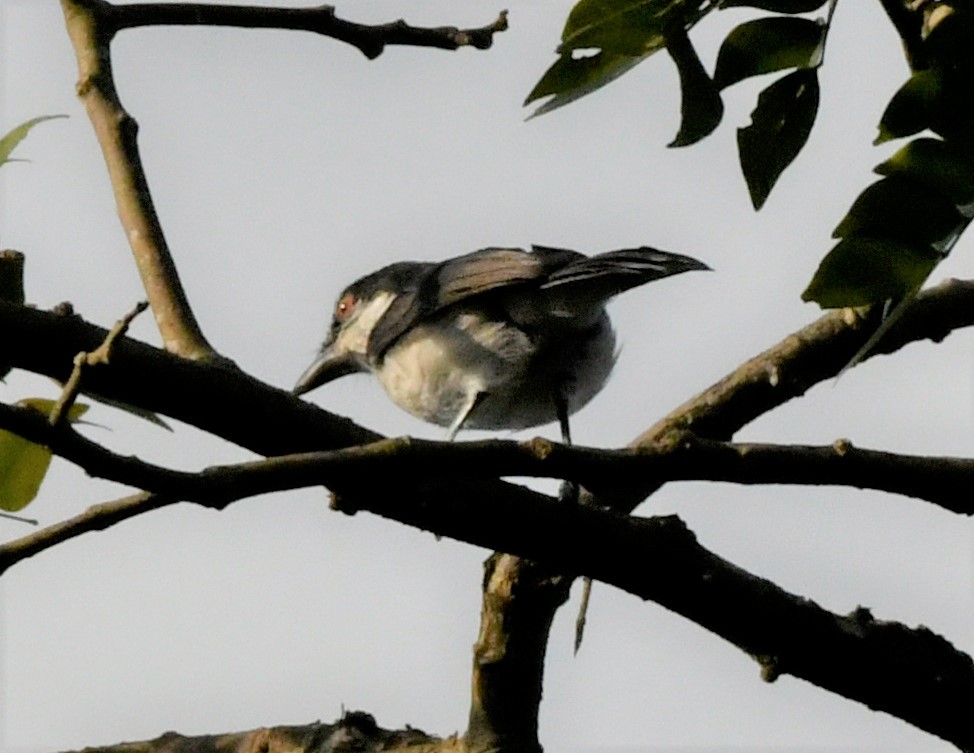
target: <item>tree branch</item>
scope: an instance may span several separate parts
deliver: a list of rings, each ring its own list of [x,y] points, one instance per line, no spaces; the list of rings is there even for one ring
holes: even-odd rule
[[[742,365],[722,379],[676,409],[630,443],[631,448],[657,447],[677,440],[687,431],[705,439],[726,440],[752,421],[804,393],[817,384],[836,376],[881,323],[879,306],[863,314],[850,309],[833,310]],[[925,340],[941,342],[954,330],[974,326],[974,282],[951,279],[920,293],[898,322],[866,355],[864,360],[897,351],[910,343]],[[602,496],[597,502],[629,512],[658,487],[647,485],[628,490],[622,495]]]
[[[727,564],[731,590],[708,591],[717,563],[698,569],[708,559],[691,547],[670,560],[663,556],[672,546],[651,537],[618,552],[611,528],[628,517],[581,508],[568,509],[539,494],[507,483],[428,479],[394,495],[376,486],[342,490],[341,507],[367,509],[395,520],[546,562],[534,570],[531,582],[567,587],[572,577],[558,572],[584,572],[612,583],[614,576],[593,552],[611,552],[616,563],[625,551],[652,580],[661,573],[653,588],[637,592],[689,617],[756,655],[780,658],[776,665],[828,688],[889,711],[948,739],[963,737],[955,722],[943,718],[951,704],[942,701],[958,688],[941,686],[945,695],[923,694],[926,682],[903,686],[895,677],[887,684],[885,674],[897,664],[900,647],[889,658],[853,651],[850,661],[836,652],[829,663],[815,653],[830,640],[812,644],[813,666],[805,667],[800,646],[776,644],[795,635],[818,641],[807,634],[809,613],[796,618],[796,626],[782,621],[787,610],[774,602],[779,592],[761,580],[739,581],[744,573]],[[174,417],[265,455],[342,447],[377,439],[377,435],[240,373],[209,363],[190,363],[126,338],[116,342],[111,368],[93,371],[84,386],[88,391]],[[730,434],[753,417],[807,390],[813,384],[835,374],[868,336],[870,322],[831,313],[748,364],[662,422],[659,437],[673,439],[690,425],[699,433]],[[10,364],[64,380],[75,352],[98,346],[106,332],[79,320],[0,302],[0,352]],[[953,282],[924,293],[877,348],[887,352],[919,338],[941,339],[954,329],[974,324],[974,283]],[[531,696],[540,685],[540,674],[526,687],[525,678],[510,669],[520,658],[497,630],[478,641],[475,700]],[[899,711],[903,695],[911,688],[941,704],[939,711],[923,712]],[[531,616],[536,635],[545,635],[559,600],[546,597]],[[877,686],[897,698],[871,698],[860,670],[883,671]],[[737,589],[755,589],[743,603],[760,602],[765,590],[771,602],[755,605],[755,613],[725,609],[740,598]],[[506,554],[495,561],[511,565],[505,588],[513,587],[525,567]],[[828,630],[849,631],[835,615],[821,618]],[[650,530],[678,524],[664,520],[629,523]],[[506,613],[494,610],[484,625],[503,625]],[[604,526],[605,548],[592,544],[595,527]],[[682,605],[670,586],[678,587],[688,577]],[[416,499],[421,509],[405,510],[402,499]],[[634,505],[640,490],[630,490],[624,497]],[[652,556],[658,571],[638,559]],[[698,566],[683,573],[684,558]],[[496,609],[489,601],[496,593],[488,591],[485,609]],[[528,615],[528,593],[519,590]],[[555,508],[549,520],[541,512]],[[540,671],[542,661],[529,662]],[[477,718],[471,713],[471,733]]]
[[[769,681],[785,672],[897,716],[965,748],[974,745],[968,710],[955,700],[974,694],[974,661],[925,628],[912,630],[900,624],[875,621],[864,609],[844,618],[748,573],[705,549],[675,516],[643,519],[585,506],[565,506],[552,499],[528,492],[484,497],[457,495],[455,483],[435,477],[416,482],[389,474],[355,474],[346,482],[356,506],[354,510],[339,502],[343,511],[365,510],[428,531],[530,558],[558,571],[583,573],[665,606],[716,633],[756,658]],[[523,696],[540,698],[540,679],[547,629],[537,629],[567,595],[565,578],[546,589],[553,604],[541,604],[535,595],[514,605],[523,565],[518,565],[518,579],[506,582],[509,608],[484,610],[488,628],[496,633],[508,660],[520,655],[519,671],[499,684],[494,674],[508,671],[514,662],[501,663],[478,651],[476,658],[480,672],[489,675],[474,686],[480,692],[517,680]],[[510,699],[474,694],[475,707],[494,712],[487,727],[491,740],[503,735],[506,721],[522,743],[525,726],[536,719],[511,719]],[[171,503],[172,497],[139,495],[109,504],[105,509],[118,516]],[[30,540],[0,548],[0,565],[31,550]],[[65,432],[65,427],[51,427],[37,414],[33,428],[48,427],[54,432]],[[110,517],[97,511],[84,518],[86,526]],[[242,498],[262,491],[241,484],[235,490]],[[477,735],[476,717],[472,714],[470,735]],[[508,557],[495,557],[499,564],[514,564]],[[495,565],[489,575],[504,581]],[[172,472],[175,478],[197,475]]]
[[[113,77],[110,44],[117,31],[138,26],[167,24],[220,25],[306,29],[352,44],[370,58],[378,56],[387,44],[435,47],[451,49],[469,45],[483,50],[491,46],[494,34],[507,28],[506,11],[491,24],[482,28],[461,30],[453,27],[417,28],[400,21],[376,26],[357,24],[337,18],[331,6],[301,9],[219,6],[196,3],[117,5],[102,0],[61,0],[66,26],[79,67],[78,95],[84,104],[103,153],[114,192],[118,213],[167,351],[192,359],[212,359],[218,356],[201,331],[184,290],[153,203],[137,142],[138,123],[125,109],[117,93]]]
[[[631,448],[657,447],[678,442],[687,430],[709,439],[727,439],[753,419],[808,390],[814,384],[837,375],[880,324],[876,311],[862,319],[849,310],[831,312],[742,366],[709,389],[688,401],[631,443]],[[974,282],[949,281],[920,294],[903,317],[864,358],[893,351],[914,340],[929,339],[940,342],[953,329],[974,325]],[[521,593],[520,603],[530,602],[532,589],[538,591],[537,603],[552,610],[550,615],[541,610],[532,613],[526,605],[521,612],[535,615],[535,624],[520,626],[529,634],[548,630],[559,603],[548,596],[555,587],[570,588],[574,575],[560,575],[555,567],[537,568],[515,555],[504,555],[487,566],[504,568],[504,589]],[[480,672],[475,661],[473,682],[490,685],[475,688],[474,698],[514,696],[522,691],[515,683],[520,656],[508,650],[502,635],[481,629],[476,649],[479,655],[490,657],[492,672]],[[586,489],[581,497],[583,503],[605,505],[628,513],[660,486],[660,481],[641,484],[611,495],[603,490],[596,496]],[[507,602],[490,591],[495,579],[485,578],[484,611],[506,608]],[[504,624],[505,614],[482,618],[482,624]],[[473,710],[470,716],[471,731],[483,721]],[[529,737],[531,729],[523,729],[524,737]]]
[[[195,318],[181,283],[152,200],[137,144],[137,123],[125,110],[118,96],[113,79],[110,44],[114,31],[109,20],[115,7],[102,0],[61,0],[67,30],[73,45],[79,68],[78,95],[84,104],[104,156],[114,193],[118,214],[167,350],[190,359],[214,358],[217,354],[206,340]]]
[[[426,478],[459,479],[485,479],[520,476],[573,480],[591,489],[615,490],[644,484],[648,477],[655,482],[708,480],[745,484],[837,485],[884,491],[930,501],[954,512],[974,514],[969,488],[974,487],[974,460],[904,455],[856,448],[845,439],[826,447],[722,443],[685,434],[680,440],[656,447],[609,450],[564,445],[538,438],[525,442],[503,440],[451,443],[401,437],[335,450],[276,456],[266,460],[210,467],[200,472],[177,471],[148,463],[129,455],[119,455],[79,434],[71,424],[50,421],[33,410],[0,403],[0,427],[50,448],[56,454],[82,467],[89,475],[217,508],[242,497],[314,486],[327,486],[334,489],[353,487],[360,478],[384,477],[415,485]]]
[[[492,46],[494,34],[508,29],[507,12],[502,10],[495,21],[483,27],[463,29],[451,26],[433,27],[414,27],[402,20],[376,25],[360,24],[338,18],[332,5],[303,8],[291,8],[221,5],[201,3],[144,3],[113,6],[110,16],[114,30],[154,25],[195,25],[285,29],[311,32],[336,39],[354,46],[370,59],[378,57],[388,45],[417,46],[453,50],[466,46],[484,50]]]

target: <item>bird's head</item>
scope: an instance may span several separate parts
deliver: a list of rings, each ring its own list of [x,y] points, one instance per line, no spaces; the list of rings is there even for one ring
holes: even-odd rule
[[[293,389],[293,394],[300,395],[347,374],[371,371],[382,353],[377,353],[371,338],[377,326],[391,306],[409,289],[426,265],[407,262],[391,265],[358,280],[343,291],[334,305],[329,333],[316,358],[301,376]]]

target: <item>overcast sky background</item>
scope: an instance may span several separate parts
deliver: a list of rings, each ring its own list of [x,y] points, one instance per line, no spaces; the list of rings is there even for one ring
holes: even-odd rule
[[[752,210],[736,162],[735,127],[746,124],[761,82],[732,88],[723,126],[702,145],[666,150],[678,127],[677,77],[662,54],[589,99],[525,124],[521,101],[549,64],[571,2],[514,2],[510,27],[488,52],[390,48],[376,62],[333,40],[292,32],[170,28],[122,32],[113,47],[119,93],[136,120],[153,197],[203,330],[219,350],[271,385],[289,387],[316,352],[335,296],[352,279],[397,259],[442,259],[488,245],[558,244],[591,253],[643,243],[699,257],[717,271],[674,278],[628,293],[611,306],[623,350],[611,383],[572,423],[579,444],[619,447],[680,403],[819,314],[798,296],[830,244],[830,232],[892,146],[869,147],[883,106],[908,72],[878,2],[840,2],[822,76],[823,104],[810,143],[758,214]],[[330,512],[320,489],[244,500],[219,513],[181,504],[69,542],[12,568],[0,581],[0,751],[36,753],[154,737],[167,730],[198,734],[335,719],[343,708],[368,710],[384,727],[408,724],[443,735],[465,727],[484,551],[363,514],[348,517]],[[541,719],[541,738],[548,751],[758,750],[905,751],[932,753],[954,749],[905,724],[786,676],[768,686],[750,657],[676,615],[603,585],[595,589],[582,653],[570,655],[577,594],[553,625]],[[671,483],[638,510],[642,515],[679,513],[710,550],[840,614],[867,605],[878,618],[927,625],[967,651],[974,650],[971,522],[922,502],[849,490]],[[86,319],[107,327],[142,297],[97,145],[74,91],[76,67],[55,0],[0,0],[0,132],[41,113],[71,115],[37,127],[16,153],[33,161],[0,169],[0,245],[27,253],[27,299],[44,308],[69,299]],[[973,338],[969,331],[872,361],[748,426],[738,439],[816,444],[846,437],[861,446],[915,453],[972,456]],[[184,470],[249,459],[251,454],[182,425],[170,434],[97,405],[85,434],[118,450]],[[443,437],[395,408],[369,378],[355,376],[313,393],[309,399],[386,434]],[[376,2],[338,5],[342,17],[374,23],[404,16],[414,24],[483,26],[504,6],[458,1]],[[57,461],[29,515],[50,524],[128,491]],[[710,18],[692,36],[711,69],[720,37],[749,14],[727,11]],[[51,382],[17,371],[0,388],[0,400],[57,395]],[[965,238],[934,278],[972,276],[971,238]],[[132,335],[159,344],[150,316],[141,317]],[[23,536],[29,529],[0,519],[0,538]]]

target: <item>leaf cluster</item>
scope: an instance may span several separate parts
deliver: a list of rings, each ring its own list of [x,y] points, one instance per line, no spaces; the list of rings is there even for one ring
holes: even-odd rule
[[[685,0],[580,0],[567,18],[557,59],[530,93],[525,104],[546,98],[531,117],[552,111],[606,85],[661,49],[667,50],[678,71],[681,88],[681,124],[671,146],[688,146],[713,133],[723,117],[722,91],[740,81],[770,74],[782,74],[759,92],[750,124],[737,130],[740,165],[755,209],[762,208],[784,170],[796,159],[811,134],[820,104],[819,75],[838,0],[723,0],[719,2],[689,2]],[[875,169],[882,178],[862,192],[833,233],[838,242],[824,258],[802,297],[826,307],[860,306],[909,297],[918,290],[964,231],[974,210],[974,111],[969,94],[974,88],[974,12],[949,6],[951,12],[927,13],[925,33],[912,59],[923,64],[892,98],[880,121],[877,144],[930,131],[937,137],[915,139]],[[747,6],[774,14],[742,23],[729,32],[719,48],[712,76],[708,74],[687,33],[711,11]],[[920,24],[923,9],[911,11]]]

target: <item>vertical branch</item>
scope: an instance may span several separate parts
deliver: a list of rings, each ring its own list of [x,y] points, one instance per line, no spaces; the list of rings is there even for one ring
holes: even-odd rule
[[[554,575],[535,563],[508,554],[494,554],[486,561],[480,633],[474,648],[471,709],[466,737],[467,751],[518,751],[522,753],[538,753],[542,750],[537,733],[538,715],[542,694],[544,660],[550,628],[555,612],[567,599],[573,578]]]
[[[67,30],[75,51],[79,69],[78,95],[84,104],[104,156],[115,197],[118,214],[132,251],[166,349],[178,355],[193,359],[209,358],[216,355],[199,328],[181,284],[152,201],[137,145],[137,123],[123,108],[116,91],[111,68],[110,44],[116,30],[114,6],[104,0],[61,0]]]

